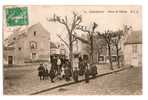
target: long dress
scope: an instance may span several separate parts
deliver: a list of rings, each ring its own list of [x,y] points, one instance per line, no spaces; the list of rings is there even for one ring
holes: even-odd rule
[[[55,82],[53,80],[55,76],[55,72],[54,67],[52,64],[49,74],[51,81],[51,82]]]
[[[73,66],[73,70],[76,69],[80,68],[79,67],[79,59],[78,58],[74,58],[72,65],[73,64],[72,68]]]
[[[78,77],[79,73],[77,69],[73,71],[73,78],[75,82],[78,82]]]

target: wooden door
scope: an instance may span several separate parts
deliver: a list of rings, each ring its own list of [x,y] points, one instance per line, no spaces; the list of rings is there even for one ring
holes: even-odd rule
[[[13,56],[8,56],[8,64],[13,64]]]

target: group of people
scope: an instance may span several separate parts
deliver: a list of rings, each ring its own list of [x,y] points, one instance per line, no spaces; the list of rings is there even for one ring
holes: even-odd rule
[[[45,80],[49,78],[50,77],[51,82],[53,82],[57,79],[61,80],[64,79],[66,81],[71,81],[72,79],[76,82],[80,81],[79,80],[79,76],[85,76],[85,80],[87,84],[89,81],[90,76],[92,75],[94,77],[97,73],[97,68],[96,66],[92,67],[88,62],[87,60],[80,58],[75,58],[72,63],[67,59],[65,59],[58,57],[53,57],[51,61],[51,65],[49,70],[47,67],[49,66],[46,64],[40,64],[40,66],[38,68],[38,74],[40,78],[40,80]]]

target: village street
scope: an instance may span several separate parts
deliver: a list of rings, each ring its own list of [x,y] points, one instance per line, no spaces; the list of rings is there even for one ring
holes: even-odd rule
[[[142,68],[132,68],[130,69],[124,70],[120,72],[115,73],[108,75],[100,77],[99,77],[95,79],[90,80],[90,82],[88,83],[83,82],[76,84],[65,87],[64,87],[50,91],[45,92],[40,95],[141,95],[142,93],[142,81],[141,74],[142,76],[141,69]]]
[[[42,96],[42,94],[53,95],[57,94],[58,95],[70,94],[79,95],[91,95],[116,94],[140,94],[142,93],[138,91],[141,91],[142,87],[141,68],[130,68],[132,69],[127,69],[123,71],[100,77],[90,80],[90,83],[86,84],[87,83],[83,82],[68,86],[59,88],[57,89],[41,93]],[[68,83],[64,80],[56,80],[55,83],[51,83],[50,80],[39,80],[39,78],[37,75],[37,65],[31,65],[33,66],[28,66],[12,68],[4,68],[4,90],[4,94],[18,95],[28,95],[32,93],[50,88],[63,84]],[[99,74],[104,73],[111,71],[108,65],[98,65],[98,72]],[[85,77],[80,77],[80,79],[84,78]]]

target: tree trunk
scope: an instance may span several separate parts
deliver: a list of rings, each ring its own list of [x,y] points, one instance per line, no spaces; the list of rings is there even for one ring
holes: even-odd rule
[[[113,70],[112,60],[111,53],[111,49],[109,44],[108,47],[108,53],[110,65],[110,69]]]
[[[90,38],[90,43],[91,41],[90,45],[91,49],[90,58],[91,58],[90,63],[93,64],[94,63],[93,60],[93,34]]]
[[[119,57],[119,51],[118,46],[116,46],[116,50],[117,58],[117,64],[118,68],[120,68],[120,64]]]
[[[97,56],[98,54],[98,59],[100,57],[100,55],[99,50]],[[100,60],[99,59],[97,61],[99,65],[100,61]]]
[[[73,68],[72,63],[73,55],[73,51],[72,40],[72,36],[73,35],[69,34],[69,58],[72,69]]]

